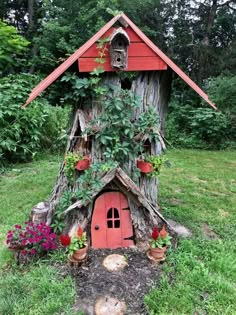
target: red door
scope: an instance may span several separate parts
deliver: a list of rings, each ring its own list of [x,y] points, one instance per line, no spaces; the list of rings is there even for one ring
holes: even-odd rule
[[[91,228],[92,248],[111,248],[128,247],[134,245],[134,243],[132,239],[133,235],[133,230],[131,218],[130,211],[127,199],[122,193],[118,192],[106,192],[99,196],[96,200],[94,206]]]

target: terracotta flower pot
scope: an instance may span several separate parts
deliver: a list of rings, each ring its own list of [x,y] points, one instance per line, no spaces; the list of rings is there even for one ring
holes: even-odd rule
[[[142,160],[137,160],[137,166],[140,170],[141,173],[150,173],[152,170],[152,164],[149,162],[145,162]]]
[[[86,257],[88,249],[88,245],[87,245],[83,248],[79,249],[75,251],[74,250],[73,257],[73,258],[78,261],[80,261],[84,259]]]
[[[150,252],[151,256],[155,258],[156,259],[162,259],[164,256],[165,252],[167,248],[168,247],[164,247],[162,248],[150,248]]]
[[[90,163],[91,159],[89,157],[85,156],[83,159],[83,160],[78,161],[75,167],[75,169],[77,169],[79,171],[85,170],[89,168],[90,167]]]

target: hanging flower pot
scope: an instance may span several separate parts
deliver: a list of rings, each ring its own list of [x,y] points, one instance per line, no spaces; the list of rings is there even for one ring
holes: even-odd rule
[[[88,169],[90,167],[90,163],[91,159],[89,157],[85,156],[84,155],[83,159],[80,160],[76,163],[75,168],[76,170],[80,171]]]
[[[139,168],[140,172],[143,173],[148,173],[152,172],[152,164],[149,162],[145,162],[142,160],[137,160],[137,168]]]

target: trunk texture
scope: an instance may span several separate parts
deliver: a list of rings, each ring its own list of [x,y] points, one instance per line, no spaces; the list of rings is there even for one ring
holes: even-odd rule
[[[151,178],[141,174],[136,184],[142,195],[142,202],[137,202],[136,198],[129,191],[129,187],[126,189],[124,185],[116,178],[110,183],[103,188],[106,189],[115,189],[121,191],[127,196],[131,211],[136,240],[139,243],[146,238],[153,226],[164,221],[158,214],[159,207],[158,204],[158,180],[155,178]],[[163,127],[167,112],[167,106],[170,92],[171,78],[171,73],[168,71],[149,71],[140,73],[132,82],[131,90],[140,97],[142,106],[134,114],[134,118],[138,118],[140,114],[147,111],[149,106],[153,106],[159,116],[160,122],[160,134],[163,134]],[[102,148],[94,136],[88,136],[82,135],[82,131],[86,129],[87,123],[92,119],[97,117],[102,110],[102,101],[95,100],[91,100],[91,107],[83,106],[75,112],[74,118],[67,146],[66,151],[78,151],[91,157],[91,162],[104,161],[103,151]],[[80,205],[79,210],[73,209],[66,217],[67,225],[71,231],[79,224],[89,232],[90,228],[92,212],[93,212],[93,205],[91,202],[86,205]],[[76,185],[72,186],[69,184],[64,174],[64,163],[62,163],[59,172],[58,177],[49,202],[50,208],[47,218],[47,224],[51,223],[53,212],[60,199],[62,192],[67,189],[72,191],[76,189]],[[153,155],[160,155],[163,149],[163,141],[153,140],[147,147],[147,153]],[[106,73],[101,81],[110,83],[122,86],[122,82],[119,77],[114,73]],[[136,161],[131,160],[127,161],[124,165],[120,165],[121,169],[126,170],[129,177],[133,179],[133,167]]]

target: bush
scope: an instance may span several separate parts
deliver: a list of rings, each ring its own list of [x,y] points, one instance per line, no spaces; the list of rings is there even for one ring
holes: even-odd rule
[[[195,108],[194,105],[189,105],[190,101],[189,99],[187,106],[184,101],[173,97],[170,105],[168,118],[166,124],[165,137],[174,145],[189,148],[219,149],[224,148],[235,143],[236,125],[236,76],[232,77],[219,77],[210,79],[206,82],[209,96],[215,103],[219,110],[217,111],[208,107],[204,104],[199,108]]]
[[[21,161],[25,161],[32,158],[37,151],[47,148],[61,148],[61,145],[65,145],[65,130],[67,123],[69,111],[67,108],[56,107],[50,106],[46,99],[40,97],[31,104],[24,110],[20,108],[27,98],[30,91],[37,83],[40,79],[39,77],[25,74],[21,74],[16,76],[10,75],[4,78],[0,79],[0,157],[4,160],[12,162]],[[60,140],[64,138],[64,142]]]
[[[217,106],[227,117],[229,121],[228,133],[231,140],[235,142],[236,130],[236,76],[220,76],[218,77],[209,79],[207,83],[208,85],[208,93],[211,99],[215,102]]]

